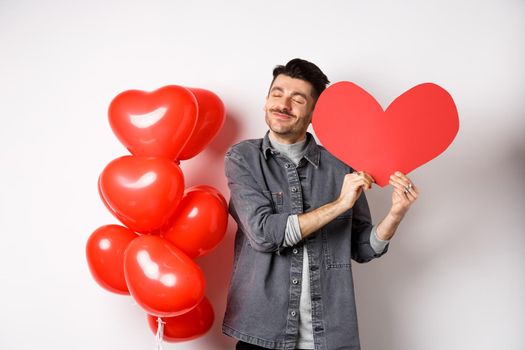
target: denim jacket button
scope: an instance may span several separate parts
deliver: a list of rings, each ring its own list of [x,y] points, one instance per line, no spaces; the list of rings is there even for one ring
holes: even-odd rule
[[[292,187],[291,190],[292,192],[296,192],[297,190],[297,188],[296,187]]]
[[[291,164],[290,163],[286,163],[285,166],[286,168],[290,168]]]
[[[292,250],[293,254],[297,254],[298,252],[299,251],[295,248]]]
[[[295,317],[296,315],[296,311],[292,311],[291,314],[292,317]]]
[[[297,279],[293,279],[292,282],[292,283],[296,285],[297,283],[298,285],[298,280]]]

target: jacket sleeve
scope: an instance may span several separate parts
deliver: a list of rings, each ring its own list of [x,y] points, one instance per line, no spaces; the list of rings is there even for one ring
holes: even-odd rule
[[[376,253],[372,247],[370,241],[370,237],[372,233],[373,225],[372,225],[370,212],[367,200],[364,191],[363,191],[354,205],[353,210],[351,242],[351,249],[352,259],[359,263],[365,263],[371,261],[372,259],[380,257],[388,251],[388,243],[384,250],[380,253]]]
[[[273,212],[270,192],[262,189],[241,155],[231,149],[226,153],[225,160],[225,171],[230,191],[229,212],[235,220],[239,228],[245,235],[249,241],[250,245],[256,250],[267,253],[278,252],[283,249],[284,236],[289,214],[285,213],[277,214]]]

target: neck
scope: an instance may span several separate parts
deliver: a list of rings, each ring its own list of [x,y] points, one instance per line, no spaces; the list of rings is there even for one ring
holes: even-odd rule
[[[270,129],[269,135],[272,139],[279,143],[284,144],[293,144],[302,141],[306,138],[306,132],[302,134],[298,135],[282,135],[275,133],[271,130]]]

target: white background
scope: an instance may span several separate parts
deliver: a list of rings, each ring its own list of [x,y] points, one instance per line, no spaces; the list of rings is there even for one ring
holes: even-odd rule
[[[127,89],[151,90],[170,84],[207,88],[217,93],[226,104],[228,116],[224,129],[208,149],[183,165],[187,185],[211,184],[229,196],[223,173],[223,155],[230,144],[246,138],[261,137],[266,130],[262,110],[273,67],[297,56],[313,61],[323,69],[332,82],[349,79],[371,92],[384,107],[413,85],[429,81],[442,85],[455,98],[462,126],[454,143],[445,153],[410,175],[423,194],[402,224],[386,256],[367,265],[354,265],[363,350],[525,349],[525,300],[524,247],[525,185],[525,2],[520,0],[322,1],[46,1],[0,0],[0,224],[0,349],[154,349],[154,338],[139,307],[128,297],[111,294],[95,284],[88,270],[84,252],[86,240],[94,229],[104,224],[117,223],[99,199],[96,184],[99,173],[110,160],[127,153],[114,136],[107,121],[107,108],[113,96]],[[216,312],[216,321],[208,335],[191,342],[164,345],[166,349],[229,349],[234,343],[220,333],[230,271],[234,224],[231,220],[226,239],[212,254],[199,260],[208,280],[207,291]],[[374,219],[379,221],[389,208],[391,188],[369,190],[368,196]]]

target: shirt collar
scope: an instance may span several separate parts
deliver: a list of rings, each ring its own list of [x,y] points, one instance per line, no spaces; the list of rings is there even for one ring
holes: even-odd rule
[[[306,152],[304,156],[309,162],[317,168],[319,165],[320,149],[315,140],[315,139],[311,133],[307,132],[306,134],[307,140]],[[267,156],[268,152],[278,152],[271,145],[269,138],[269,129],[265,135],[262,142],[262,149],[264,158],[267,160]]]

